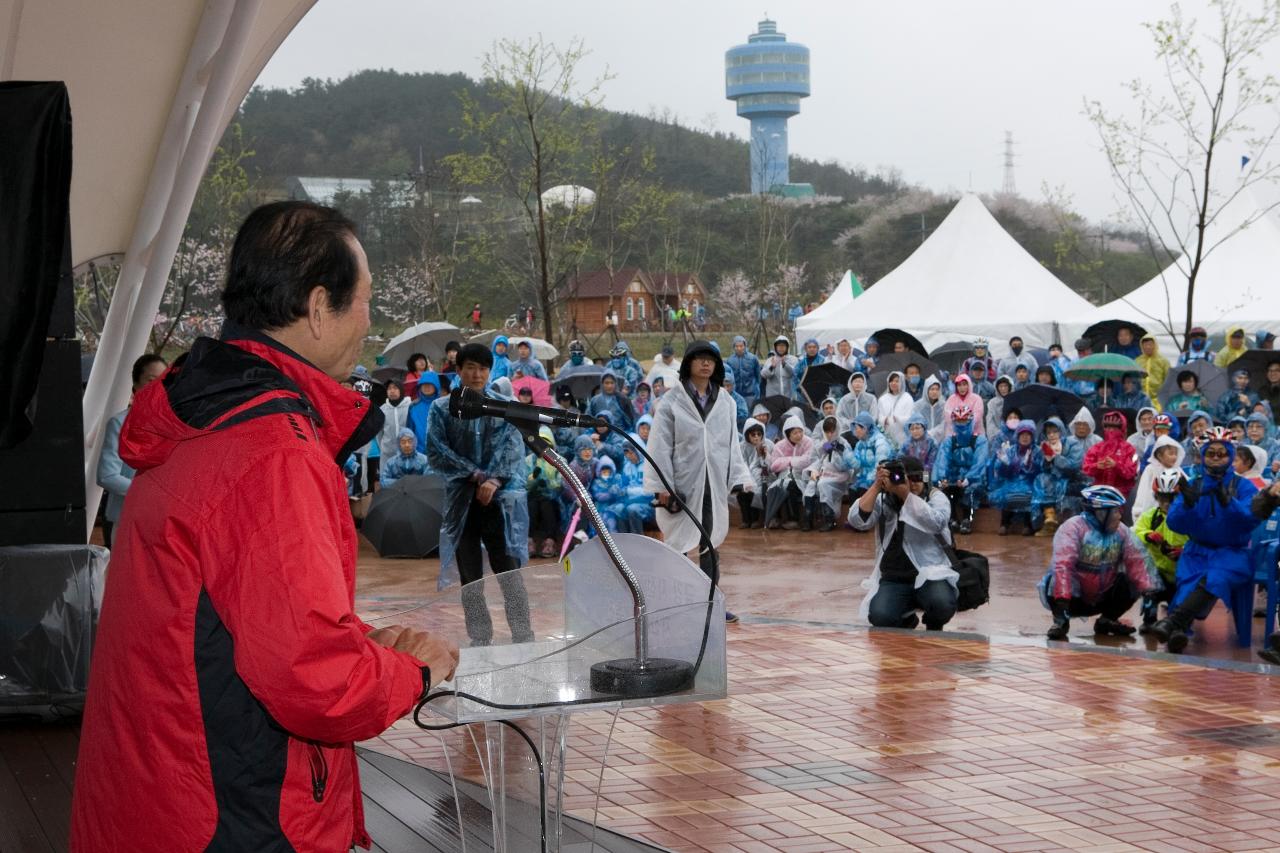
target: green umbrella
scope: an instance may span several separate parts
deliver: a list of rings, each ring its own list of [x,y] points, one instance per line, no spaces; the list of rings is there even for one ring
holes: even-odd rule
[[[1097,353],[1077,360],[1064,372],[1069,379],[1095,381],[1099,379],[1117,379],[1127,374],[1136,374],[1144,377],[1148,374],[1134,359],[1115,353]]]
[[[1077,360],[1065,372],[1065,377],[1076,380],[1096,381],[1102,379],[1118,379],[1127,374],[1134,374],[1145,377],[1147,374],[1134,359],[1115,353],[1097,353]],[[1106,399],[1106,385],[1103,389],[1104,404]]]

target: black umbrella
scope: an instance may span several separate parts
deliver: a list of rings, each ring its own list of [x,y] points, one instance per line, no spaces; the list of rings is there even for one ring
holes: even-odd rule
[[[927,357],[928,351],[919,340],[908,332],[895,328],[884,328],[869,336],[875,338],[879,344],[879,355],[887,355],[893,353],[896,343],[900,341],[904,343],[907,351],[916,353],[923,357]]]
[[[1226,369],[1228,375],[1239,369],[1249,370],[1250,378],[1249,388],[1259,392],[1267,385],[1266,372],[1267,366],[1272,363],[1280,363],[1280,351],[1254,349],[1246,352],[1230,363]]]
[[[847,383],[852,374],[849,370],[832,363],[823,363],[806,369],[801,385],[803,391],[812,406],[820,406],[822,400],[830,395],[838,398],[848,391]],[[839,388],[833,395],[832,388]]]
[[[1086,405],[1080,396],[1058,387],[1034,384],[1012,392],[1004,398],[1003,411],[1007,412],[1016,407],[1024,418],[1032,420],[1039,424],[1049,417],[1057,417],[1067,424]]]
[[[407,371],[403,368],[390,365],[381,365],[370,372],[374,379],[384,384],[390,380],[393,380],[402,385]]]
[[[909,352],[886,355],[880,358],[870,376],[870,382],[873,392],[878,395],[886,392],[889,374],[895,371],[904,373],[907,366],[913,364],[919,367],[922,379],[932,375],[936,375],[940,369],[938,364],[926,357],[913,351]]]
[[[951,375],[957,374],[966,360],[973,355],[973,346],[971,341],[953,341],[939,347],[929,354],[929,358],[941,369],[946,371]]]
[[[376,493],[360,529],[382,557],[425,557],[438,548],[443,517],[444,495],[444,480],[436,475],[408,475]]]
[[[555,390],[566,385],[578,400],[588,400],[594,390],[600,383],[606,368],[593,364],[585,363],[581,365],[565,367],[551,383]]]
[[[1230,384],[1227,371],[1206,360],[1197,360],[1184,365],[1179,365],[1171,367],[1166,378],[1157,393],[1158,400],[1166,409],[1168,400],[1181,392],[1177,377],[1188,370],[1196,375],[1198,389],[1205,399],[1205,408],[1213,411],[1222,395],[1229,391]]]
[[[1133,333],[1133,341],[1135,345],[1147,332],[1145,328],[1128,320],[1112,319],[1097,322],[1084,331],[1082,337],[1089,339],[1095,352],[1114,351],[1119,344],[1116,335],[1117,331],[1123,327],[1128,327]]]
[[[820,413],[805,403],[783,395],[775,395],[759,399],[757,403],[765,406],[770,414],[770,422],[778,425],[780,430],[783,425],[785,412],[793,408],[799,408],[803,414],[807,429],[812,429],[821,418]]]

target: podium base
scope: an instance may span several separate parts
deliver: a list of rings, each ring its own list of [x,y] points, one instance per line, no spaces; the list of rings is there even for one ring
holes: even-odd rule
[[[693,665],[686,661],[664,658],[650,658],[642,662],[634,658],[624,658],[592,664],[590,675],[590,686],[594,692],[629,698],[638,698],[658,696],[685,689],[692,685],[695,675]]]

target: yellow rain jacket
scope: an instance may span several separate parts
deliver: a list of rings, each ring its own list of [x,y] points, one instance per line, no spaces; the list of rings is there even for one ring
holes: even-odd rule
[[[1157,393],[1164,382],[1170,369],[1170,362],[1160,354],[1158,340],[1152,335],[1143,336],[1142,341],[1151,340],[1155,348],[1152,355],[1148,356],[1144,354],[1138,355],[1135,360],[1147,374],[1142,383],[1142,388],[1144,392],[1151,401],[1154,408],[1160,409],[1160,404],[1157,398]]]
[[[1240,326],[1228,327],[1226,343],[1222,350],[1218,352],[1215,358],[1215,364],[1220,367],[1225,368],[1242,355],[1248,350],[1248,336],[1245,332],[1243,345],[1239,348],[1234,348],[1230,346],[1231,337],[1238,332],[1242,333],[1246,331]]]

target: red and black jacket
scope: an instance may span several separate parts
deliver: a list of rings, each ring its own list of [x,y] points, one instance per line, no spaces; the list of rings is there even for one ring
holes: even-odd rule
[[[353,743],[379,734],[409,711],[426,686],[420,661],[370,642],[353,606],[357,542],[339,462],[372,439],[381,427],[380,411],[265,335],[228,328],[222,341],[199,339],[184,364],[138,393],[121,432],[120,455],[137,471],[118,524],[92,663],[73,801],[71,847],[79,851],[346,851],[354,844],[367,846]]]

